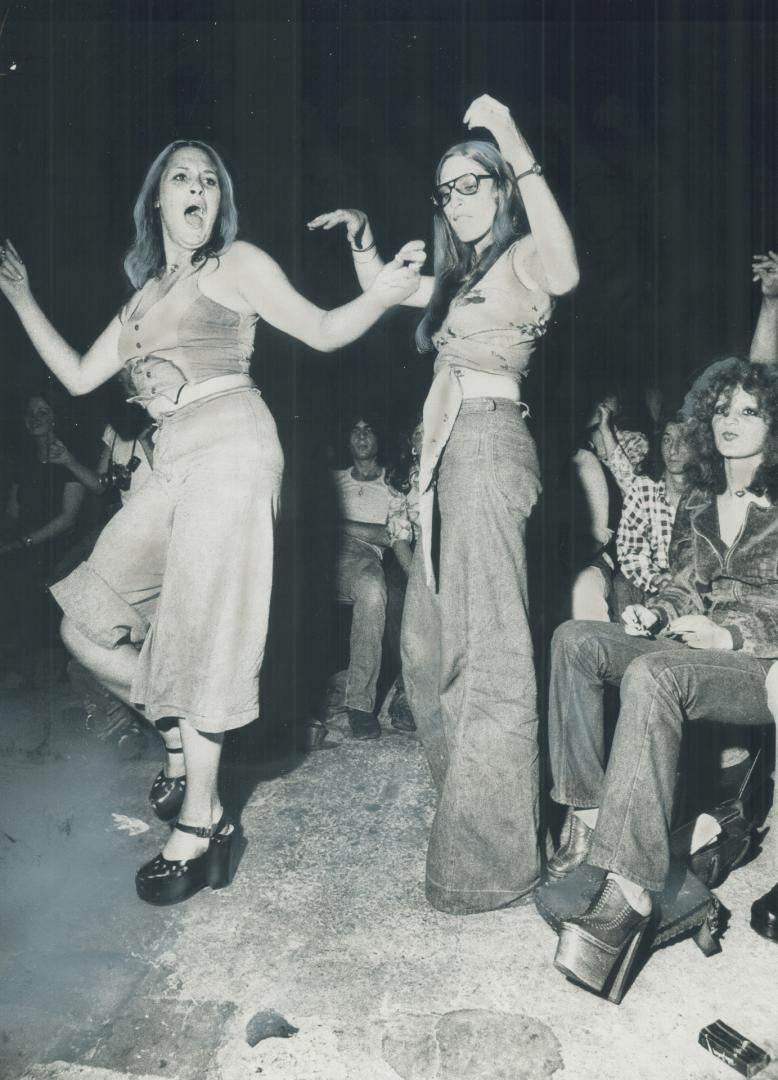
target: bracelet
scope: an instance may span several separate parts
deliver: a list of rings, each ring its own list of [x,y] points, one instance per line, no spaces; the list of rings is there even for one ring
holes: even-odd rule
[[[376,243],[374,239],[370,244],[363,248],[357,247],[352,244],[348,245],[351,247],[352,252],[361,253],[366,252],[376,247]]]
[[[515,177],[516,181],[517,182],[530,175],[542,175],[542,168],[538,162],[534,162],[532,166],[520,174]]]

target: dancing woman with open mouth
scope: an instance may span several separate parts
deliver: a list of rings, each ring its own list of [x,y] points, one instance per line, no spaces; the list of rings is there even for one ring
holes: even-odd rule
[[[258,317],[317,349],[331,351],[356,339],[391,306],[405,299],[418,287],[422,250],[388,264],[362,296],[329,312],[302,298],[268,254],[237,238],[237,217],[231,179],[216,151],[200,141],[176,141],[165,148],[150,166],[134,208],[136,235],[124,265],[135,293],[83,357],[55,331],[31,293],[26,268],[9,240],[0,247],[0,285],[44,362],[73,395],[87,394],[125,367],[132,381],[135,397],[159,425],[152,478],[106,527],[89,559],[51,589],[64,611],[63,638],[73,655],[122,700],[139,707],[164,735],[168,758],[151,791],[151,805],[163,820],[179,819],[161,853],[136,873],[138,896],[156,905],[182,901],[204,886],[221,887],[231,880],[237,843],[235,826],[225,817],[216,784],[224,731],[246,725],[258,715],[258,677],[264,653],[272,576],[273,532],[284,460],[273,420],[248,372]]]

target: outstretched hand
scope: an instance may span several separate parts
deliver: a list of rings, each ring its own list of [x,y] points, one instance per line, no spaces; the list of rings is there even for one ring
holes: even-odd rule
[[[426,260],[426,253],[424,241],[418,240],[406,242],[396,255],[395,259],[409,266],[413,269],[420,271]]]
[[[19,255],[10,240],[6,240],[0,244],[0,290],[14,306],[29,293],[29,283],[25,267]]]
[[[770,250],[766,255],[754,255],[752,265],[753,281],[760,283],[763,296],[767,298],[778,298],[778,254]]]
[[[322,213],[307,223],[307,228],[312,231],[318,229],[329,230],[341,224],[345,225],[347,238],[352,247],[363,248],[367,246],[363,239],[368,222],[367,216],[363,211],[356,209],[338,209],[334,211]]]
[[[424,261],[423,242],[417,241],[405,245],[392,260],[382,268],[369,290],[386,308],[399,304],[415,293],[420,284],[420,270]],[[409,258],[411,245],[413,245],[414,257]]]

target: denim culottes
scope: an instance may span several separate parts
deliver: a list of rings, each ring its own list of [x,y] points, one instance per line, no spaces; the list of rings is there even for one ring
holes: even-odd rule
[[[158,432],[152,476],[104,528],[89,559],[50,589],[65,613],[86,637],[107,649],[130,643],[140,650],[131,696],[152,723],[164,717],[184,718],[200,731],[219,732],[245,725],[258,716],[259,675],[266,641],[273,563],[273,528],[279,502],[283,456],[272,417],[257,388],[241,387],[195,401],[162,418]]]

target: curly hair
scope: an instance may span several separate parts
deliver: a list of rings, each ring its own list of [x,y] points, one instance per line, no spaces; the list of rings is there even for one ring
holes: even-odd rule
[[[740,388],[755,398],[768,430],[763,452],[763,459],[747,490],[758,496],[767,496],[772,503],[778,502],[778,368],[735,356],[730,356],[713,363],[696,379],[686,396],[680,414],[681,419],[693,420],[691,437],[696,456],[690,463],[687,474],[693,485],[712,494],[722,494],[726,488],[724,459],[715,446],[712,428],[712,420],[716,404],[723,394],[728,402],[736,389]]]

